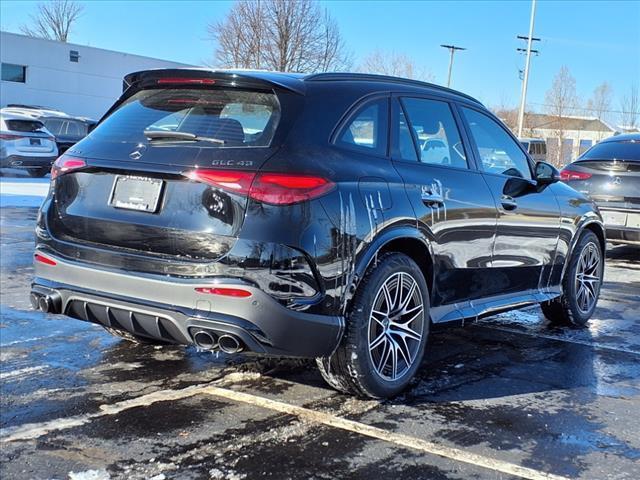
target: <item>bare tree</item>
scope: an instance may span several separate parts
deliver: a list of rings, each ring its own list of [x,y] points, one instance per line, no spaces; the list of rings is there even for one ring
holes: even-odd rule
[[[591,98],[588,100],[587,107],[589,114],[596,117],[599,121],[604,122],[608,116],[612,101],[612,88],[608,82],[604,82],[596,87]],[[602,138],[603,131],[599,131],[597,141],[601,140]]]
[[[567,152],[564,151],[564,143],[567,126],[568,117],[572,111],[576,109],[579,102],[576,91],[576,83],[574,78],[570,73],[567,67],[563,66],[556,75],[553,80],[551,88],[545,93],[545,103],[547,106],[547,112],[553,119],[552,128],[555,132],[557,140],[557,145],[553,142],[549,154],[549,158],[558,166],[562,166]]]
[[[348,67],[350,60],[337,24],[326,9],[322,9],[316,0],[258,0],[250,2],[237,1],[223,20],[208,25],[208,33],[217,43],[215,58],[217,66],[228,68],[249,68],[301,72],[312,72],[338,70]]]
[[[31,16],[32,25],[24,25],[20,28],[23,33],[29,36],[57,40],[63,42],[67,42],[71,28],[81,15],[83,10],[83,6],[72,0],[52,0],[38,4],[38,14]]]
[[[640,98],[638,85],[635,81],[630,88],[628,94],[622,96],[620,101],[621,109],[621,125],[626,128],[634,129],[639,127],[638,118],[640,115]]]
[[[426,81],[434,81],[434,76],[424,68],[418,66],[413,59],[404,54],[395,52],[389,52],[377,49],[364,58],[358,68],[359,71],[366,73],[373,73],[407,78]]]

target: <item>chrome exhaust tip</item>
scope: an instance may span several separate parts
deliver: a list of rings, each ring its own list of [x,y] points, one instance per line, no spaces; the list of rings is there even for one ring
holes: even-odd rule
[[[205,330],[199,330],[193,334],[193,340],[196,346],[203,349],[207,350],[211,350],[217,348],[217,344],[215,335]]]
[[[241,352],[243,349],[242,345],[238,339],[234,336],[224,334],[220,336],[218,340],[220,350],[225,353],[232,354]]]

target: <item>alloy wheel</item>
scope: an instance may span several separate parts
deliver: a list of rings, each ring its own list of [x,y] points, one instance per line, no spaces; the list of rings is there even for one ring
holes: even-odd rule
[[[588,243],[583,249],[580,255],[576,270],[575,282],[576,302],[578,308],[582,313],[586,313],[590,312],[596,302],[601,280],[601,257],[599,249],[594,243]]]
[[[424,303],[421,291],[417,282],[409,273],[399,272],[390,276],[379,289],[376,295],[370,315],[368,329],[369,354],[376,373],[384,380],[393,381],[400,379],[408,372],[416,360],[424,332],[425,320]]]

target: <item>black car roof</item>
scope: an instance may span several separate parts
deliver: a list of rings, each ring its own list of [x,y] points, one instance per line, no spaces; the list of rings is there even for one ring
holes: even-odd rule
[[[640,142],[640,132],[638,133],[632,133],[616,135],[607,138],[602,140],[601,142],[612,142],[631,141],[635,141]]]
[[[438,85],[411,79],[383,75],[360,73],[334,72],[307,74],[253,70],[192,68],[179,69],[164,69],[148,70],[131,73],[124,77],[125,87],[147,78],[155,78],[168,77],[187,73],[194,74],[200,77],[219,77],[229,82],[235,79],[248,83],[257,84],[271,84],[301,94],[306,93],[306,86],[311,82],[336,82],[353,81],[365,83],[387,84],[390,88],[407,87],[414,91],[416,87],[430,90],[434,92],[440,92],[459,97],[480,105],[478,100],[464,93]]]

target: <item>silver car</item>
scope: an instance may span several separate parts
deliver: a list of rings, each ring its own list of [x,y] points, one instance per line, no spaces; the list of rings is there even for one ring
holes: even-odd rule
[[[12,113],[0,112],[0,168],[9,168],[25,170],[31,177],[44,177],[50,170],[52,164],[58,156],[58,151],[54,137],[46,128],[42,122],[29,116]]]

